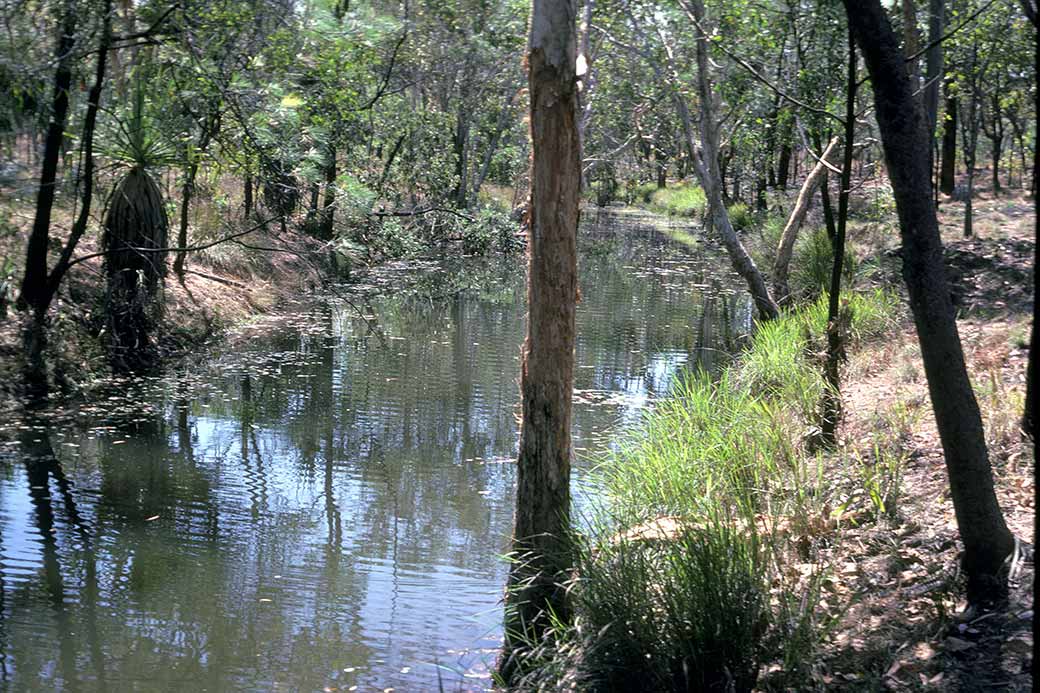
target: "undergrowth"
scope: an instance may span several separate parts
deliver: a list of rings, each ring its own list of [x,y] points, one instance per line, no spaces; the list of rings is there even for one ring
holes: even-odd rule
[[[827,308],[825,295],[813,304],[760,326],[746,353],[720,375],[692,372],[677,380],[670,395],[646,413],[638,427],[626,433],[592,473],[602,499],[573,540],[578,555],[570,586],[574,623],[555,629],[546,642],[532,645],[520,688],[547,690],[568,686],[601,691],[734,691],[803,689],[812,685],[814,652],[828,633],[828,620],[815,609],[830,569],[820,548],[835,541],[841,498],[823,457],[809,452],[803,440],[825,386],[815,351],[823,344]],[[902,461],[879,455],[862,463],[860,502],[887,516],[896,510]],[[851,340],[879,337],[890,325],[897,299],[885,291],[842,296],[852,313]]]
[[[693,217],[702,216],[707,206],[705,194],[701,188],[693,184],[684,183],[679,185],[655,190],[650,197],[649,207],[651,211],[677,217]]]

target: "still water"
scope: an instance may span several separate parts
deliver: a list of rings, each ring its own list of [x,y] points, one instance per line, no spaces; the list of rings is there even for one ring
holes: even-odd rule
[[[501,640],[500,607],[511,528],[518,403],[518,357],[524,329],[523,259],[445,257],[381,269],[303,308],[267,318],[197,366],[106,395],[63,423],[8,425],[0,466],[0,690],[286,690],[483,690]],[[750,309],[721,254],[708,244],[675,243],[658,221],[630,213],[587,213],[581,235],[575,423],[578,493],[593,458],[688,366],[714,367],[750,323]]]

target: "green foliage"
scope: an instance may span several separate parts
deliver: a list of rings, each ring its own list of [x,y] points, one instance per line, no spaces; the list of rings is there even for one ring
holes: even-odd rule
[[[733,228],[739,232],[749,230],[753,225],[755,221],[754,215],[746,204],[742,203],[734,203],[728,207],[728,214]]]
[[[733,517],[713,516],[698,524],[680,525],[667,540],[620,536],[601,528],[595,539],[581,545],[576,578],[573,589],[576,629],[586,636],[577,676],[595,690],[633,691],[751,690],[756,680],[770,615],[768,602],[769,576],[768,555],[754,530],[746,532],[737,529]]]
[[[786,689],[804,687],[810,681],[812,654],[827,633],[813,608],[827,570],[821,563],[797,580],[779,567],[794,554],[811,561],[814,537],[830,519],[829,488],[822,462],[799,446],[799,434],[813,417],[825,384],[812,350],[826,327],[826,303],[823,298],[814,305],[760,326],[743,358],[715,378],[702,372],[688,374],[676,383],[670,396],[645,413],[639,426],[627,432],[593,472],[607,502],[574,540],[579,553],[572,586],[575,626],[556,630],[553,641],[534,647],[525,683],[623,691],[753,690],[763,663],[776,662],[780,671],[768,685]],[[852,309],[854,338],[879,335],[891,321],[896,299],[879,291],[846,298]],[[900,464],[881,456],[860,482],[873,502],[890,513],[898,497]]]
[[[682,217],[694,217],[703,215],[706,209],[707,203],[705,195],[701,188],[692,184],[683,184],[676,187],[670,187],[656,190],[651,196],[650,209],[659,213]]]
[[[129,109],[116,113],[101,141],[100,152],[109,158],[135,167],[146,168],[153,168],[176,163],[176,152],[156,113],[159,107],[148,99],[142,77],[138,76],[135,81]]]
[[[824,228],[817,228],[808,233],[802,233],[796,243],[791,262],[791,288],[794,295],[803,297],[811,300],[829,289],[834,261],[833,245]],[[858,260],[852,250],[846,246],[842,269],[842,280],[845,285],[849,284],[856,274],[859,265]]]
[[[496,206],[490,205],[479,209],[473,222],[467,222],[462,230],[462,241],[463,251],[467,254],[483,255],[493,250],[504,252],[513,252],[520,249],[523,245],[522,240],[517,234],[519,225],[512,219],[510,214]]]
[[[653,194],[659,189],[655,182],[638,183],[634,180],[626,182],[624,189],[624,200],[626,204],[649,205],[651,202]]]

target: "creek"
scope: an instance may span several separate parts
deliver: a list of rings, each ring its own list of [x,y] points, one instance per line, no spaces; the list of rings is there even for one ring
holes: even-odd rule
[[[128,386],[79,408],[74,417],[18,428],[10,424],[0,456],[0,690],[387,690],[478,690],[487,688],[501,638],[501,603],[513,513],[520,347],[525,329],[523,256],[472,258],[447,254],[378,268],[298,309],[268,316],[194,366]],[[684,368],[717,368],[751,326],[751,306],[720,250],[703,240],[679,244],[670,235],[669,222],[632,211],[590,211],[585,213],[579,243],[581,276],[574,417],[578,508],[589,502],[588,471],[619,432],[638,423],[641,413]]]

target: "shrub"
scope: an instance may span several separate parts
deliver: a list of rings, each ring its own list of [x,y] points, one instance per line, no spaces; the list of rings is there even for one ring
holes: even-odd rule
[[[707,202],[703,190],[694,184],[682,184],[676,187],[658,189],[652,194],[650,204],[651,210],[672,216],[691,217],[702,215],[706,208]]]
[[[735,230],[740,231],[745,231],[752,228],[754,221],[754,216],[746,204],[742,203],[734,203],[728,207],[728,212],[731,223]]]
[[[791,262],[791,288],[795,295],[813,299],[829,289],[834,257],[832,242],[824,229],[818,228],[800,236],[795,248]],[[853,252],[846,246],[843,264],[843,282],[847,284],[853,280],[858,268],[858,261]]]

